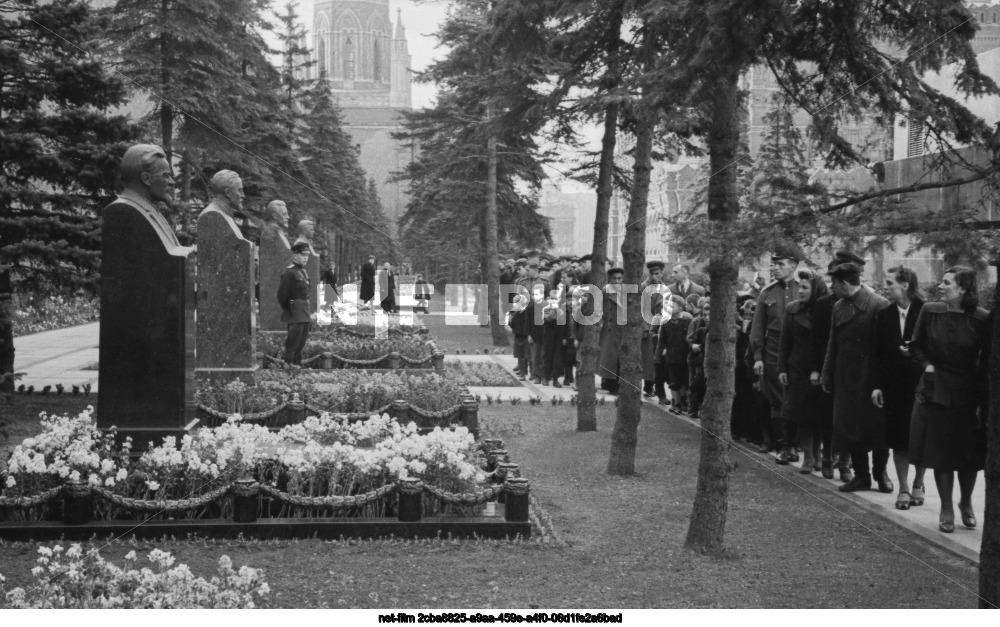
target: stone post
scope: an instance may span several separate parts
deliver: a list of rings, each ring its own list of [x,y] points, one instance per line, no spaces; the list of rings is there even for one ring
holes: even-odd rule
[[[421,520],[422,514],[422,506],[423,484],[419,479],[413,478],[400,479],[398,486],[399,491],[398,502],[398,520],[401,522],[416,522]]]
[[[444,370],[444,352],[439,350],[432,351],[432,367],[436,370]]]
[[[479,433],[478,418],[479,403],[473,398],[467,398],[462,401],[460,413],[461,424],[468,428],[474,437],[478,438]]]
[[[251,523],[256,522],[257,518],[259,496],[259,486],[252,478],[243,478],[235,481],[232,491],[233,495],[233,519],[235,523]]]
[[[529,519],[529,493],[530,485],[526,478],[508,478],[504,485],[505,507],[505,520],[509,522],[527,522]]]
[[[389,368],[393,370],[397,370],[402,368],[402,361],[400,353],[394,351],[389,353],[388,364]]]
[[[92,497],[90,487],[86,481],[79,480],[77,481],[65,481],[63,488],[63,522],[67,525],[83,525],[92,521]]]
[[[391,409],[391,414],[394,419],[401,424],[406,425],[411,419],[410,403],[405,400],[394,400]]]

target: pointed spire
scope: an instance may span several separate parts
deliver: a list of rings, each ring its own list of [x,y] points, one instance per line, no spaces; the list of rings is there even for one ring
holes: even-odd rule
[[[397,22],[395,28],[395,32],[394,39],[401,40],[405,41],[406,37],[405,32],[405,28],[402,22],[401,13],[401,8],[397,8]]]

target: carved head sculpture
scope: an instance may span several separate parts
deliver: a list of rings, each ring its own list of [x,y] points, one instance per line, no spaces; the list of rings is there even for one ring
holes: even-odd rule
[[[307,218],[298,223],[298,228],[300,236],[304,239],[311,241],[314,235],[315,226],[313,222]]]
[[[156,145],[148,144],[137,144],[128,149],[122,159],[120,166],[120,174],[126,188],[154,202],[172,202],[175,187],[172,169],[162,148]]]
[[[242,181],[238,174],[230,170],[220,170],[209,180],[208,189],[211,199],[221,206],[229,213],[241,210],[244,197]]]
[[[289,216],[285,202],[280,200],[273,200],[267,205],[266,212],[267,221],[270,223],[275,223],[283,229],[287,229],[289,224]]]

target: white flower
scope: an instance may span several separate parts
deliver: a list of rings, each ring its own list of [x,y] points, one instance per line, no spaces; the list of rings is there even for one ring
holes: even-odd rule
[[[80,472],[77,470],[73,470],[73,471],[69,473],[69,479],[72,481],[79,481],[80,479]]]
[[[145,483],[149,490],[154,491],[155,491],[159,490],[160,486],[160,485],[157,481],[153,480],[147,480]]]
[[[127,472],[124,468],[120,468],[117,473],[115,477],[116,481],[124,481],[127,477],[128,473]]]
[[[13,476],[8,476],[5,483],[7,488],[12,488],[16,485],[16,481]]]
[[[125,559],[130,561],[135,560],[136,560],[136,552],[133,550],[131,551],[125,555]]]
[[[109,478],[106,478],[104,483],[106,487],[114,487],[115,485],[115,478],[111,477],[107,477]]]

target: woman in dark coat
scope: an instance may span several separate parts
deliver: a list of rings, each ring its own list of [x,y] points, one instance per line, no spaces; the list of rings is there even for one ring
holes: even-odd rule
[[[693,318],[685,309],[686,303],[684,298],[675,295],[663,303],[666,307],[668,301],[670,319],[661,323],[656,351],[666,365],[667,382],[672,398],[670,411],[681,415],[686,409],[689,379],[687,359],[690,348],[687,342],[687,330]]]
[[[366,305],[375,297],[375,282],[376,272],[374,263],[376,258],[372,254],[366,263],[362,265],[360,272],[361,278],[360,292],[359,296],[362,304]]]
[[[959,266],[946,270],[940,285],[941,302],[925,304],[919,315],[911,344],[913,359],[924,368],[916,392],[910,432],[910,460],[913,465],[932,469],[942,505],[939,521],[940,531],[949,533],[954,530],[955,518],[952,496],[956,471],[960,489],[959,511],[964,525],[970,528],[977,526],[971,499],[978,471],[984,468],[986,448],[985,421],[978,411],[987,392],[985,364],[981,363],[989,338],[985,310],[979,308],[975,272],[970,268]]]
[[[886,444],[892,451],[899,484],[896,508],[904,511],[912,505],[922,505],[924,501],[924,467],[916,467],[912,490],[908,485],[910,427],[915,391],[923,368],[913,360],[908,347],[920,312],[924,304],[920,294],[918,278],[912,270],[901,266],[887,270],[886,286],[893,304],[878,313],[876,320],[876,338],[873,401],[877,407],[883,407],[886,426]]]
[[[818,299],[829,292],[823,278],[804,268],[797,273],[798,300],[789,304],[784,314],[779,344],[777,369],[779,381],[784,387],[782,417],[796,424],[799,436],[799,446],[805,451],[800,473],[809,474],[826,466],[832,468],[831,442],[821,437],[819,414],[815,411],[822,393],[810,380],[812,369],[810,358],[811,315],[813,307]]]

